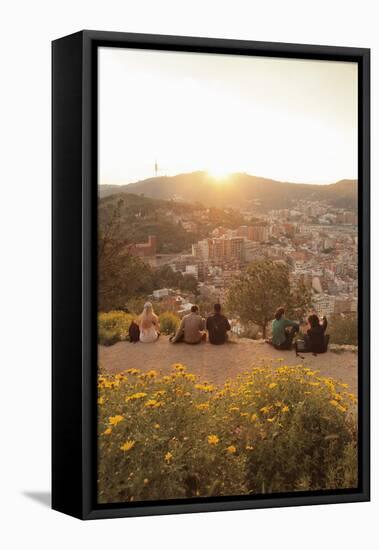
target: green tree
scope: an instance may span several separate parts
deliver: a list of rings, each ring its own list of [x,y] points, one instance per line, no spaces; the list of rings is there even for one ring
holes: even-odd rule
[[[268,260],[260,260],[250,264],[247,269],[238,276],[231,285],[228,295],[227,306],[230,312],[238,316],[245,323],[252,322],[260,327],[264,338],[266,337],[267,324],[272,319],[277,308],[283,306],[291,314],[299,314],[309,307],[311,297],[304,287],[297,287],[291,291],[288,266],[281,262],[275,262]]]
[[[290,298],[286,305],[286,314],[291,317],[295,319],[299,319],[303,318],[311,306],[312,301],[312,297],[311,290],[301,281],[291,288],[290,294]]]
[[[192,294],[197,294],[198,287],[198,283],[196,278],[193,275],[189,274],[184,274],[181,279],[179,283],[179,286],[180,290],[187,292],[194,293]]]
[[[98,294],[99,310],[106,311],[123,307],[129,298],[141,293],[151,293],[153,286],[151,268],[139,258],[128,254],[128,241],[119,238],[121,218],[119,214],[123,204],[121,199],[114,208],[107,221],[100,225],[98,241]]]

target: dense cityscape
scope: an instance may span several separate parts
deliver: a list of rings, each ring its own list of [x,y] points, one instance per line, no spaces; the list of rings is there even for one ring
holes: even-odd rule
[[[200,297],[224,303],[231,280],[255,260],[267,259],[284,262],[289,266],[291,283],[302,282],[312,291],[312,305],[319,315],[345,314],[357,312],[358,272],[357,249],[357,213],[351,210],[333,207],[325,201],[294,200],[291,208],[271,210],[260,213],[259,204],[253,203],[250,208],[238,210],[247,224],[233,229],[226,226],[215,227],[206,238],[200,238],[192,243],[192,250],[185,250],[176,254],[157,254],[157,236],[151,235],[146,243],[135,244],[131,253],[140,257],[152,267],[170,266],[173,270],[197,278]],[[194,209],[181,215],[174,211],[167,211],[165,215],[193,235],[197,234],[201,225],[207,222],[209,209]],[[159,300],[171,298],[179,313],[184,312],[190,307],[190,299],[175,289],[154,289],[153,298]]]

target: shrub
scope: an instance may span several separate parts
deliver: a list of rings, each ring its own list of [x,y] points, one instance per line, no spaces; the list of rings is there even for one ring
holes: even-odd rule
[[[166,334],[170,334],[175,333],[179,325],[180,321],[179,317],[173,313],[167,311],[159,315],[160,329],[162,333]]]
[[[112,311],[104,313],[99,313],[98,318],[98,342],[102,345],[112,345],[117,342],[126,339],[130,324],[134,317],[133,315],[120,311]]]
[[[110,346],[120,341],[120,337],[118,332],[117,331],[113,331],[102,328],[98,330],[98,343],[101,345],[106,346]]]
[[[154,371],[144,372],[134,369],[115,375],[98,374],[98,435],[99,439],[98,498],[101,503],[172,498],[198,497],[353,487],[357,486],[355,396],[347,391],[346,386],[304,367],[258,367],[219,388],[206,382],[200,383],[195,375],[187,373],[184,366],[176,364],[171,374],[163,376]]]
[[[358,345],[358,327],[357,318],[356,314],[352,313],[353,314],[337,315],[333,316],[330,320],[328,327],[328,332],[330,335],[330,339],[331,343],[343,345]]]

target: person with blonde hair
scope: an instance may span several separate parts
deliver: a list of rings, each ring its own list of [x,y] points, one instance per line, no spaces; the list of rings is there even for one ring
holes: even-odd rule
[[[158,316],[154,313],[152,303],[147,301],[144,305],[142,314],[138,317],[138,323],[140,331],[140,335],[139,338],[140,342],[151,343],[157,341],[160,335],[160,329]]]

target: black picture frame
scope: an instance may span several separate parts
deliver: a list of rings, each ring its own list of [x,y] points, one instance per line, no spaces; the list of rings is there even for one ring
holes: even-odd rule
[[[370,182],[370,50],[361,48],[276,43],[208,38],[138,34],[84,30],[52,42],[52,143],[53,279],[52,302],[52,508],[81,519],[89,519],[181,513],[368,501],[370,497]],[[102,46],[163,50],[326,60],[351,61],[358,63],[359,101],[359,140],[358,163],[359,198],[359,362],[358,385],[359,413],[359,489],[303,493],[164,501],[106,505],[96,505],[96,422],[97,330],[96,307],[97,284],[96,276],[97,240],[97,49]]]

